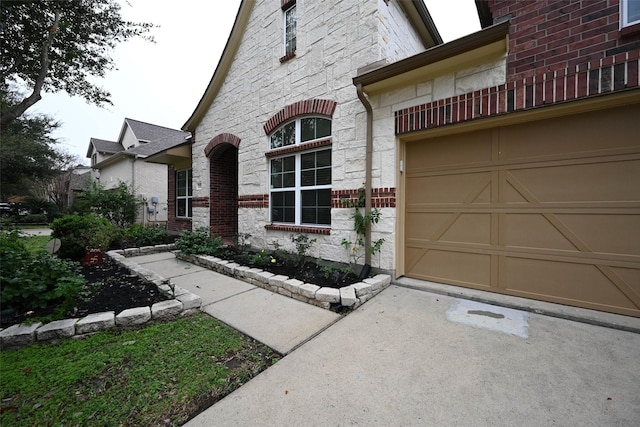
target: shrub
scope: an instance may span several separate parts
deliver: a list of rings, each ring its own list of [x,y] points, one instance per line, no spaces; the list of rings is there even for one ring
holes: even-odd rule
[[[169,239],[169,234],[166,228],[145,226],[136,223],[124,231],[124,237],[126,246],[131,247],[149,246],[167,243]]]
[[[87,247],[98,248],[105,250],[115,241],[119,238],[118,231],[106,218],[102,218],[92,214],[84,215],[72,214],[55,220],[52,225],[52,237],[57,238],[61,240],[61,247],[59,253],[60,257],[71,258],[79,258],[83,256]]]
[[[71,209],[75,212],[82,214],[92,213],[108,219],[114,226],[125,227],[134,223],[136,219],[137,205],[137,200],[131,189],[124,182],[120,182],[116,188],[107,190],[99,183],[92,182],[90,188],[83,192],[77,201]]]
[[[209,236],[207,227],[201,227],[194,231],[186,231],[182,233],[180,237],[176,242],[176,248],[180,250],[183,254],[217,255],[221,252],[224,245],[221,237],[211,237]]]
[[[1,264],[0,277],[14,277],[17,271],[30,262],[31,258],[31,254],[20,235],[18,230],[14,228],[9,228],[0,230],[0,256]]]
[[[48,224],[49,220],[46,214],[31,214],[27,215],[19,215],[14,217],[15,222],[25,224]]]
[[[4,307],[9,307],[21,311],[38,308],[43,308],[52,303],[59,303],[53,317],[60,318],[75,304],[75,300],[81,291],[86,282],[84,278],[78,273],[78,264],[59,259],[46,253],[40,253],[10,273],[3,269],[0,279],[1,286],[0,303]]]

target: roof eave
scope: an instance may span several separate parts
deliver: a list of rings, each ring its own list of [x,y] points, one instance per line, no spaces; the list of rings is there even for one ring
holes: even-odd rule
[[[418,54],[377,69],[364,73],[353,78],[353,85],[360,85],[366,90],[366,87],[403,74],[416,69],[422,67],[459,55],[463,53],[504,39],[508,34],[509,26],[509,22],[503,22],[477,32],[445,44],[440,45]]]

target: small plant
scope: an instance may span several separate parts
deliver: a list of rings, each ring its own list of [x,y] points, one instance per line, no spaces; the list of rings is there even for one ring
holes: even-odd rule
[[[218,236],[213,237],[209,235],[208,227],[201,227],[193,231],[186,231],[182,233],[180,237],[176,242],[176,248],[180,250],[183,254],[189,255],[193,254],[204,255],[218,255],[222,250],[224,246],[222,238]]]
[[[291,234],[290,237],[291,241],[294,243],[296,250],[295,257],[295,261],[296,265],[300,267],[304,266],[309,251],[313,246],[317,239],[310,239],[308,235],[304,234],[296,234],[298,235]]]
[[[262,249],[253,256],[252,260],[254,265],[258,266],[259,267],[264,267],[270,264],[272,260],[275,260],[269,255],[268,255],[264,249]]]
[[[248,252],[248,251],[250,247],[250,242],[251,234],[249,233],[239,233],[235,236],[235,240],[236,246],[242,253]]]
[[[365,255],[365,239],[368,225],[378,224],[381,214],[380,210],[375,208],[364,214],[358,209],[365,206],[365,190],[363,187],[358,190],[358,199],[355,203],[348,199],[343,199],[342,203],[355,209],[352,215],[354,222],[354,230],[356,233],[356,237],[354,241],[343,238],[340,244],[347,250],[349,262],[352,272],[356,264],[360,263],[361,258]],[[372,242],[371,246],[368,250],[370,254],[374,255],[380,252],[382,245],[385,241],[384,237]]]
[[[293,254],[283,249],[279,241],[275,240],[270,245],[274,247],[273,255],[273,259],[277,261],[271,263],[278,263],[286,265],[294,263],[294,258]]]
[[[133,247],[150,246],[162,244],[167,242],[169,238],[169,233],[165,228],[161,227],[145,226],[139,224],[135,224],[124,231],[124,238],[129,247]]]

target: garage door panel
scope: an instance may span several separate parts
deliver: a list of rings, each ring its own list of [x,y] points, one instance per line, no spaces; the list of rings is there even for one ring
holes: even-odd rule
[[[542,214],[506,214],[502,223],[503,227],[501,235],[501,240],[504,246],[515,248],[544,249],[560,250],[576,252],[579,249],[571,242],[570,238],[565,235]]]
[[[413,277],[436,281],[445,281],[466,286],[470,286],[476,288],[489,288],[491,283],[491,256],[486,254],[470,253],[432,249],[428,250],[421,250],[415,249],[408,251],[409,258],[409,262],[414,264],[412,271]]]
[[[640,201],[640,185],[628,185],[633,182],[640,183],[640,160],[612,161],[601,159],[599,163],[571,165],[555,165],[547,167],[543,167],[512,169],[509,172],[516,181],[509,183],[522,193],[522,186],[532,196],[526,197],[530,202],[537,201],[544,203],[553,202],[597,202]]]
[[[491,176],[489,171],[481,173],[471,173],[439,175],[419,176],[410,176],[407,182],[407,192],[415,195],[407,205],[408,209],[421,205],[444,204],[481,203],[490,201],[490,188],[488,188]]]
[[[591,307],[598,306],[602,309],[617,307],[633,310],[637,310],[637,308],[624,291],[595,265],[515,257],[505,257],[504,270],[506,285],[506,290],[518,295],[524,295],[538,299],[575,304],[579,302],[583,305],[588,303]]]
[[[579,115],[568,118],[563,117],[543,121],[543,125],[539,122],[535,122],[500,128],[500,135],[502,159],[530,159],[540,156],[549,156],[578,157],[585,153],[607,150],[624,149],[637,147],[637,135],[640,135],[640,121],[636,119],[640,114],[640,109],[637,105],[617,109],[604,117],[602,112],[593,112]]]
[[[407,170],[404,175],[405,276],[630,315],[640,317],[640,137],[640,104],[626,107],[535,122],[406,143]]]
[[[465,134],[457,136],[445,137],[429,143],[425,144],[416,143],[411,156],[407,158],[407,171],[417,171],[435,167],[441,168],[444,167],[479,164],[492,161],[491,130],[481,132]]]
[[[640,210],[635,214],[618,215],[604,214],[556,214],[557,218],[569,228],[587,245],[591,252],[599,254],[635,255],[640,257]]]

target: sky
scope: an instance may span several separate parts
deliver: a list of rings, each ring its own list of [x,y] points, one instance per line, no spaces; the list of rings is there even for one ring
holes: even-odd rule
[[[179,130],[190,116],[204,92],[213,74],[225,46],[238,10],[240,0],[209,1],[193,0],[170,1],[166,0],[121,0],[123,19],[137,22],[149,22],[159,26],[152,31],[156,44],[139,39],[129,40],[117,46],[113,53],[116,69],[94,82],[111,93],[112,104],[102,108],[88,104],[80,97],[70,97],[64,93],[47,94],[29,111],[48,115],[62,123],[52,136],[59,141],[58,149],[77,156],[81,163],[89,165],[86,155],[90,138],[117,141],[125,117]],[[481,29],[473,0],[424,0],[445,43]]]

